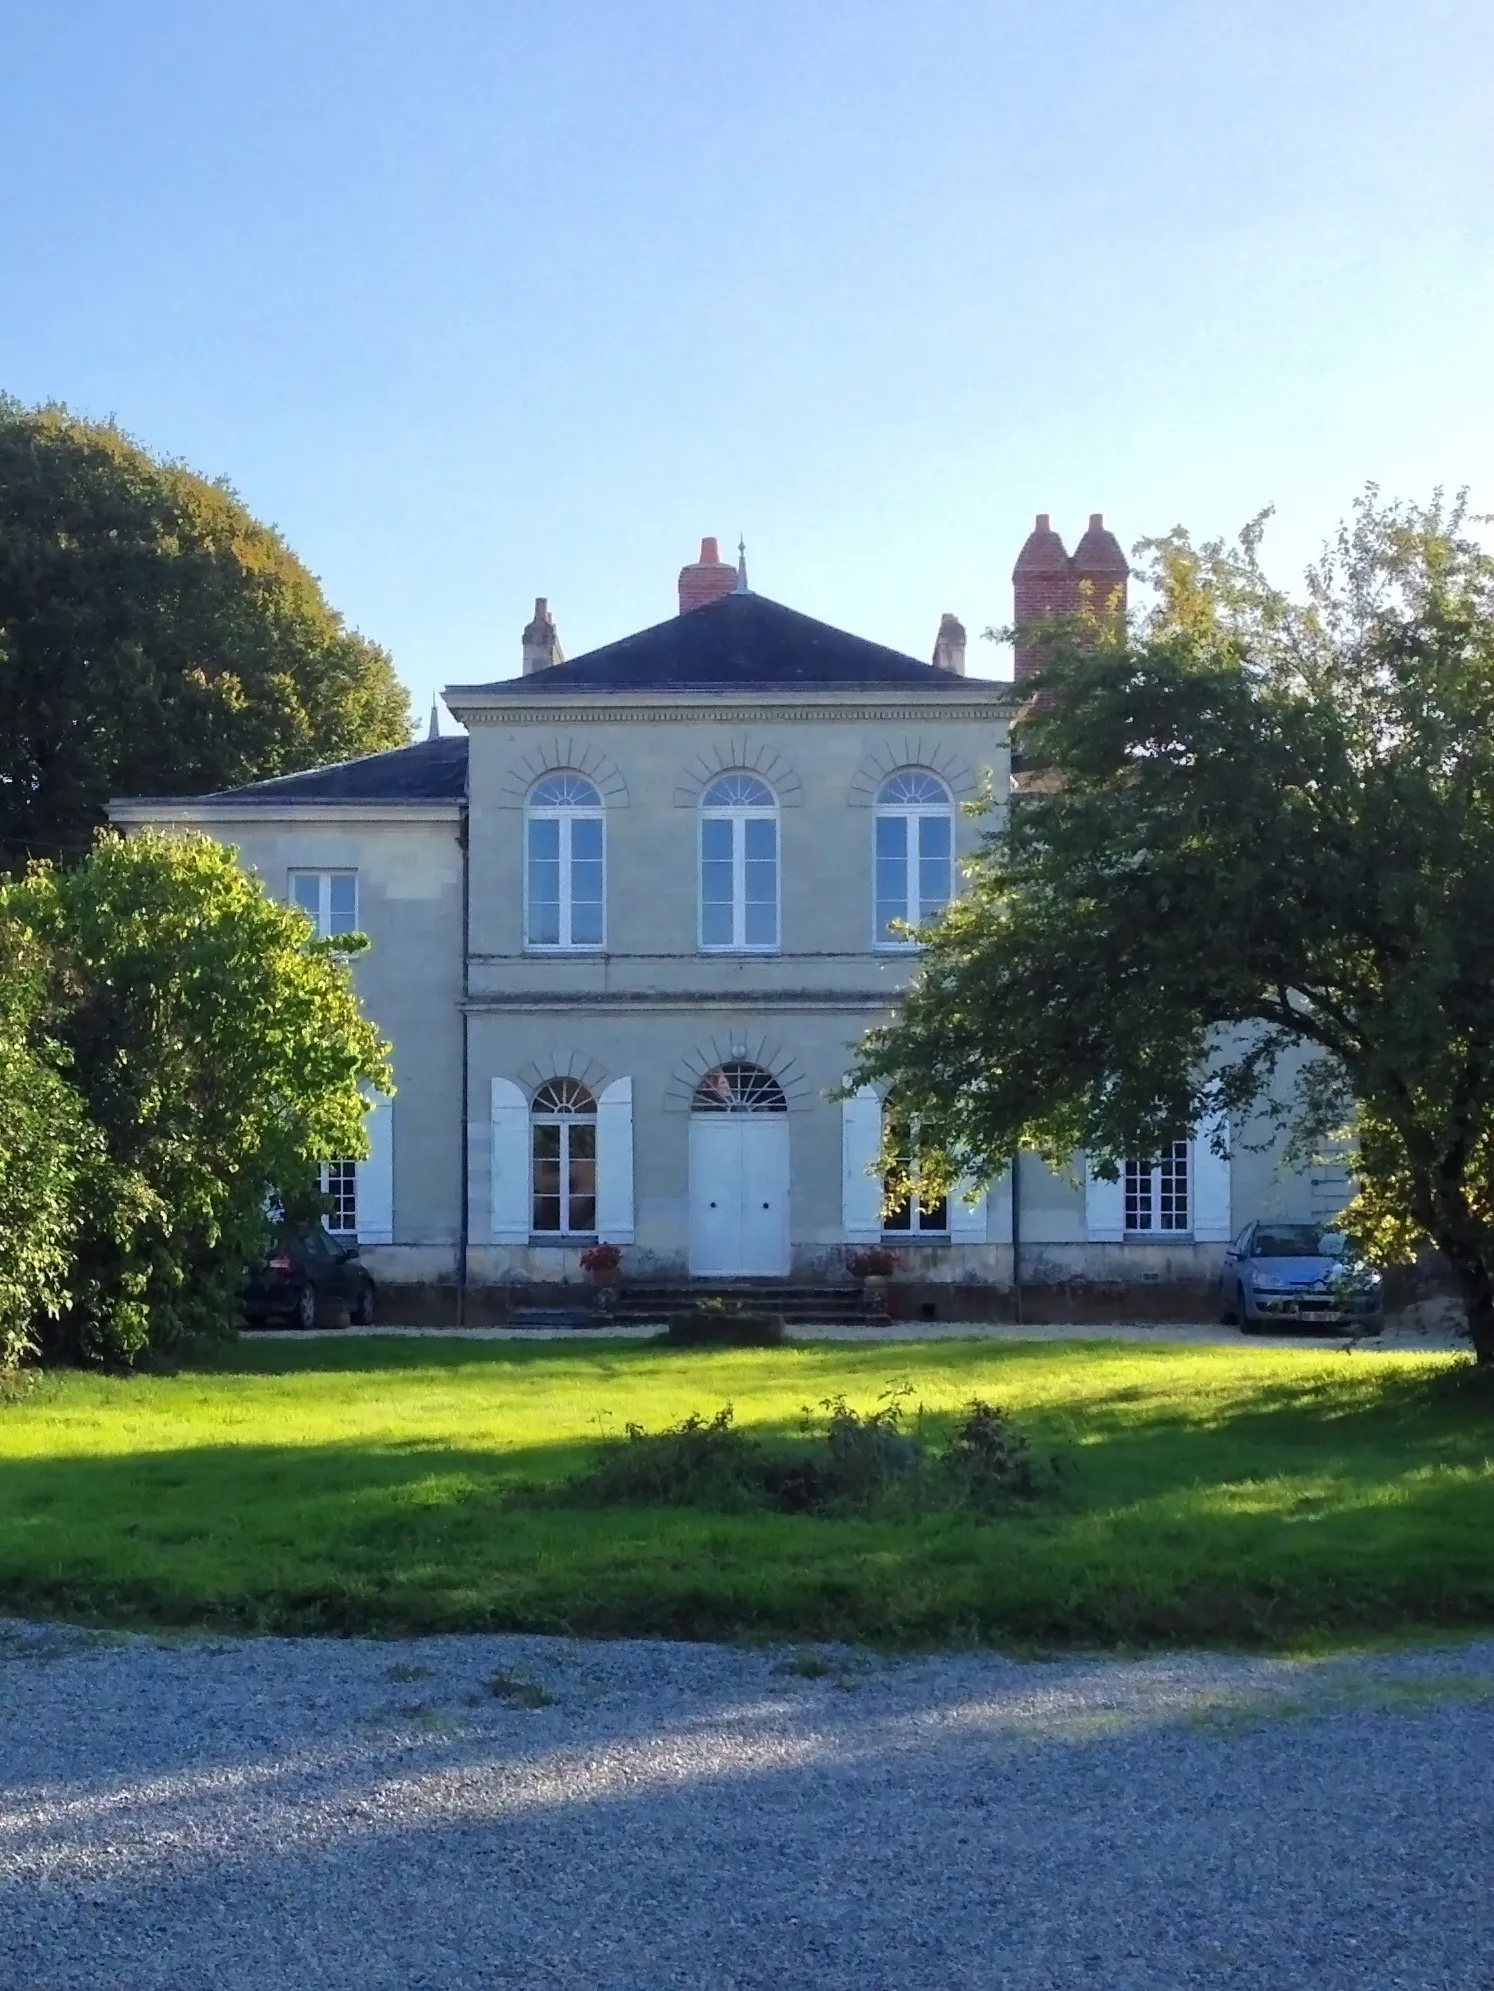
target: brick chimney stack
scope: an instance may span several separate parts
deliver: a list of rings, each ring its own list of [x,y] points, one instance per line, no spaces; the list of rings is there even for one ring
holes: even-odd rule
[[[941,619],[932,658],[934,665],[961,675],[966,673],[966,631],[962,623],[951,613],[946,612]]]
[[[738,590],[738,567],[721,560],[717,538],[707,536],[702,540],[699,560],[681,568],[678,581],[679,613],[684,614],[707,605]]]
[[[536,598],[533,618],[522,634],[522,675],[528,675],[564,661],[564,655],[546,597]]]
[[[1076,548],[1072,562],[1078,602],[1095,613],[1124,612],[1127,605],[1129,566],[1115,535],[1105,527],[1102,513],[1090,515],[1088,529]]]
[[[1015,678],[1020,683],[1042,667],[1041,645],[1023,638],[1023,628],[1051,617],[1075,613],[1082,606],[1096,613],[1126,607],[1129,567],[1115,535],[1105,528],[1102,513],[1091,514],[1089,526],[1071,559],[1046,513],[1039,515],[1013,569],[1013,618],[1018,630],[1015,648]]]

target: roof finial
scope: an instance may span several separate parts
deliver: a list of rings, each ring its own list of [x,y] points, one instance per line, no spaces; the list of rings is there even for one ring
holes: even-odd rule
[[[745,541],[744,536],[739,536],[739,559],[737,565],[737,579],[734,592],[741,593],[746,593],[750,592],[747,573]]]
[[[435,740],[441,737],[439,722],[439,701],[433,696],[430,715],[428,733],[428,740]]]

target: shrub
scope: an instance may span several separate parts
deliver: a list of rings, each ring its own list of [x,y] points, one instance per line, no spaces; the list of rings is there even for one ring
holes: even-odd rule
[[[782,1315],[749,1313],[729,1302],[707,1300],[686,1312],[671,1317],[661,1339],[668,1345],[690,1347],[756,1347],[781,1345],[785,1338],[785,1324]]]
[[[899,1268],[899,1258],[895,1252],[885,1247],[874,1246],[851,1253],[846,1260],[848,1272],[855,1278],[880,1277],[892,1277]]]
[[[984,1512],[1010,1503],[1013,1499],[1034,1500],[1042,1490],[1042,1478],[1028,1438],[1006,1412],[978,1397],[964,1406],[964,1418],[939,1460],[960,1505]],[[1048,1461],[1055,1475],[1060,1468],[1056,1454]]]
[[[607,1441],[593,1466],[568,1483],[567,1494],[586,1503],[721,1506],[739,1506],[761,1492],[757,1441],[735,1427],[733,1407],[728,1404],[707,1420],[696,1413],[653,1435],[636,1423],[628,1423],[624,1439]]]
[[[582,1269],[589,1272],[596,1271],[615,1270],[621,1263],[621,1248],[615,1244],[602,1241],[581,1251],[579,1262]]]

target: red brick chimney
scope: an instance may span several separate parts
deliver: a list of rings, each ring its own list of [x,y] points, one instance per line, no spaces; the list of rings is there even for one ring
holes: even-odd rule
[[[1018,631],[1015,647],[1015,678],[1020,682],[1042,667],[1041,645],[1023,638],[1023,628],[1057,615],[1072,614],[1083,606],[1097,613],[1126,608],[1129,568],[1116,537],[1105,527],[1102,513],[1091,514],[1088,529],[1070,559],[1047,514],[1039,515],[1013,569],[1014,622]]]
[[[1115,535],[1105,528],[1103,514],[1095,513],[1090,516],[1088,529],[1076,548],[1072,562],[1077,598],[1081,605],[1097,614],[1126,611],[1129,567]]]
[[[707,605],[737,590],[738,567],[721,560],[716,537],[706,537],[702,540],[699,560],[681,568],[678,582],[679,613],[684,614]]]

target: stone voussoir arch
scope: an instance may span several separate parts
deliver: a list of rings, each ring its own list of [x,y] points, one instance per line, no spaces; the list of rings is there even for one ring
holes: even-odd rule
[[[666,1083],[664,1097],[665,1111],[690,1113],[699,1081],[718,1066],[735,1061],[755,1063],[769,1072],[781,1087],[789,1112],[808,1111],[814,1104],[813,1090],[797,1056],[762,1032],[744,1028],[737,1030],[724,1030],[697,1044],[676,1063]]]
[[[893,773],[906,768],[924,769],[939,776],[948,787],[957,803],[973,799],[977,791],[976,771],[947,743],[934,736],[905,736],[899,740],[887,738],[865,754],[852,777],[847,800],[852,807],[872,807],[882,783]]]
[[[800,807],[804,796],[800,778],[783,756],[769,741],[743,733],[720,738],[702,750],[678,777],[672,798],[676,807],[695,808],[707,784],[723,772],[742,771],[758,774],[774,788],[780,807]]]
[[[607,807],[628,807],[629,797],[626,781],[612,758],[595,745],[559,735],[532,742],[525,753],[504,771],[497,797],[499,807],[522,808],[535,782],[548,773],[563,769],[583,775],[595,784]]]
[[[596,1060],[580,1050],[555,1047],[548,1052],[530,1058],[516,1075],[517,1080],[531,1101],[539,1087],[554,1079],[571,1078],[586,1086],[596,1099],[608,1086],[610,1076],[606,1068]]]

